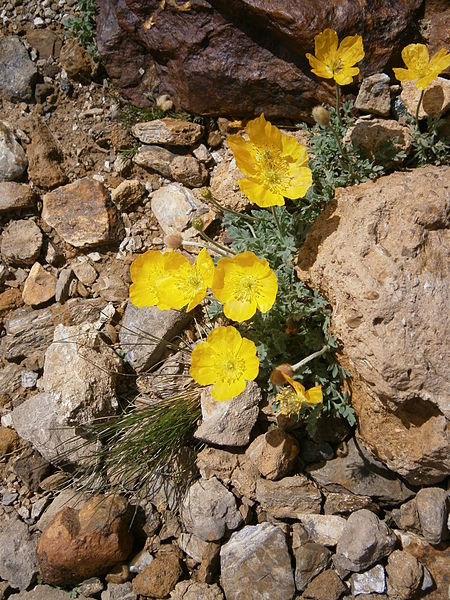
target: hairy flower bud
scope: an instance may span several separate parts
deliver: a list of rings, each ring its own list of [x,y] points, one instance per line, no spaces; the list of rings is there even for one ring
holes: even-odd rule
[[[279,365],[271,372],[270,376],[270,380],[272,384],[280,386],[286,383],[285,375],[290,376],[288,377],[293,377],[293,370],[290,364],[285,363]]]
[[[320,125],[325,127],[329,126],[330,122],[330,114],[328,110],[322,106],[317,106],[312,109],[312,115],[315,122]]]
[[[164,243],[167,247],[168,248],[177,249],[181,247],[183,241],[182,236],[178,233],[174,233],[176,234],[169,234],[164,237]]]
[[[195,217],[192,222],[192,227],[197,230],[199,231],[203,231],[204,227],[204,223],[202,218],[200,217]]]

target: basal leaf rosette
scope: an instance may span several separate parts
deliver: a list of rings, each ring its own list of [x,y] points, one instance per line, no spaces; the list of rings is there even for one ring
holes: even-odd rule
[[[285,197],[293,200],[304,197],[308,189],[312,184],[312,177],[311,170],[307,167],[308,157],[306,149],[294,137],[282,134],[280,130],[265,119],[264,114],[248,123],[246,129],[249,139],[248,141],[238,134],[227,137],[227,142],[234,155],[238,168],[249,177],[238,180],[239,185],[244,194],[253,202],[263,208],[274,206],[280,206],[285,204]]]
[[[364,58],[364,53],[362,37],[359,35],[350,36],[346,37],[339,43],[337,32],[331,29],[326,29],[315,37],[315,56],[309,53],[305,54],[312,68],[312,72],[320,77],[328,79],[334,79],[338,85],[346,85],[352,83],[353,79],[359,72],[359,68],[354,66],[358,62]]]
[[[416,80],[416,87],[420,90],[425,90],[438,75],[450,66],[450,55],[446,49],[440,49],[430,60],[428,48],[423,44],[410,44],[403,49],[401,54],[404,62],[407,68],[394,68],[393,70],[396,78],[400,81],[411,81]]]
[[[218,401],[225,401],[237,396],[243,392],[247,381],[255,380],[259,371],[259,361],[256,354],[256,347],[253,342],[241,336],[237,329],[231,326],[221,326],[210,332],[206,341],[200,343],[192,350],[190,373],[193,379],[202,386],[212,385],[211,396]]]
[[[255,314],[257,309],[264,313],[268,311],[274,304],[278,288],[277,277],[270,267],[267,261],[256,256],[253,252],[246,251],[231,258],[223,258],[218,261],[212,284],[212,291],[215,297],[222,303],[225,316],[230,319],[239,322],[249,319]]]

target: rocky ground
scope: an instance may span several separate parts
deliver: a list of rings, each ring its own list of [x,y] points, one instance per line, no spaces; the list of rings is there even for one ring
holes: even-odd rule
[[[238,210],[248,203],[237,187],[238,171],[224,141],[227,133],[241,129],[241,123],[219,118],[216,124],[168,119],[143,123],[75,40],[66,39],[62,22],[75,11],[72,1],[38,3],[10,0],[0,10],[0,319],[1,329],[0,388],[0,597],[35,600],[171,598],[175,600],[318,599],[448,598],[448,408],[443,321],[448,301],[445,283],[448,256],[449,167],[431,167],[393,174],[340,192],[318,220],[297,258],[297,272],[304,281],[326,292],[334,308],[333,328],[344,344],[342,360],[353,374],[353,400],[358,419],[357,436],[341,423],[324,422],[314,442],[296,428],[282,427],[262,403],[259,388],[252,382],[241,396],[225,404],[214,404],[206,391],[202,398],[203,418],[194,436],[205,445],[196,458],[199,476],[181,500],[169,485],[155,486],[141,502],[75,493],[64,462],[70,449],[71,468],[86,461],[86,447],[78,448],[81,423],[116,413],[124,390],[123,363],[114,349],[121,349],[142,399],[164,398],[170,390],[157,385],[147,370],[160,362],[178,377],[184,374],[176,357],[167,362],[163,346],[145,336],[145,330],[161,337],[198,335],[192,321],[178,312],[136,308],[128,303],[129,266],[136,254],[151,248],[164,249],[164,236],[181,231],[186,242],[199,242],[191,220],[199,215],[220,232],[217,216],[205,203],[201,190],[208,185],[218,200]],[[388,135],[407,152],[411,142],[405,128],[390,119],[391,95],[399,92],[378,74],[359,99],[359,109],[373,115],[351,133],[369,152]],[[160,98],[161,110],[171,108],[169,98]],[[448,94],[448,81],[437,84]]]

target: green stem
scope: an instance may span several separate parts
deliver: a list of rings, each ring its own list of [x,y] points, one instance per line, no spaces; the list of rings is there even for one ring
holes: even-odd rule
[[[336,113],[339,126],[341,127],[342,125],[340,113],[340,88],[339,84],[335,83],[336,97]]]
[[[245,220],[250,222],[255,221],[262,221],[259,218],[239,212],[227,207],[222,206],[214,197],[210,191],[211,190],[207,190],[207,193],[203,194],[203,198],[208,201],[216,208],[222,212],[228,212],[237,216]]]
[[[276,208],[277,207],[273,206],[271,208],[279,233],[281,241],[284,242],[284,238],[280,222],[276,213]]]
[[[229,248],[215,241],[202,231],[198,231],[199,235],[206,241],[214,246],[227,256],[233,256],[237,253],[234,252]]]
[[[313,353],[292,366],[292,369],[294,372],[304,366],[311,361],[321,356],[329,349],[328,345],[324,345],[320,350],[314,353]]]
[[[421,92],[417,106],[415,115],[416,127],[418,131],[419,129],[419,113],[422,102],[424,95],[425,90],[421,90]]]

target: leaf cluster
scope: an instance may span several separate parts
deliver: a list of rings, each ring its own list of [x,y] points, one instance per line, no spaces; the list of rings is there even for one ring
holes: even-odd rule
[[[420,130],[411,118],[410,123],[412,138],[412,160],[410,166],[423,166],[427,164],[442,165],[449,164],[450,160],[450,138],[442,139],[439,130],[444,123],[444,119],[428,117],[426,121],[426,128],[424,132]]]
[[[79,16],[68,19],[64,21],[64,26],[70,31],[71,35],[77,38],[80,44],[84,47],[94,60],[99,61],[99,55],[96,36],[96,25],[97,5],[96,0],[78,0],[78,6]]]

